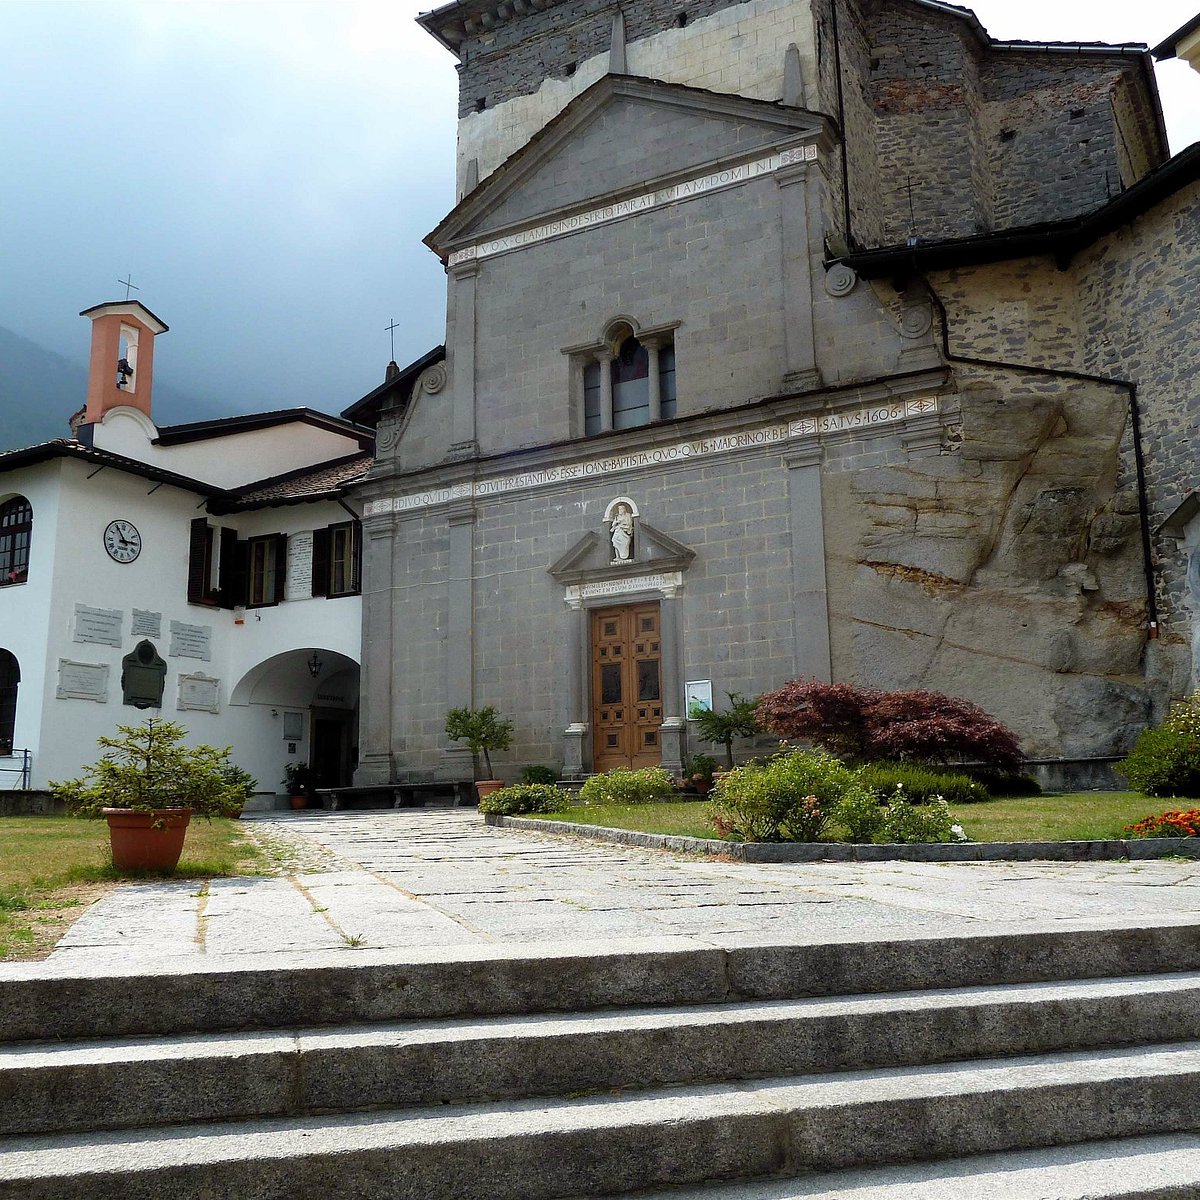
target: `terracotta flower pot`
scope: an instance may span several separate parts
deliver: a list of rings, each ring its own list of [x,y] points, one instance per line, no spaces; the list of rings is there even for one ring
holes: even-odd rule
[[[477,800],[489,795],[505,786],[502,780],[491,779],[493,780],[480,780],[475,782],[475,788],[477,796]]]
[[[192,811],[188,808],[170,808],[145,811],[105,808],[103,812],[108,822],[114,868],[121,870],[170,871],[178,864]]]
[[[305,809],[308,805],[307,797],[302,794],[297,795],[293,795],[289,797],[289,802],[292,809],[297,810]]]

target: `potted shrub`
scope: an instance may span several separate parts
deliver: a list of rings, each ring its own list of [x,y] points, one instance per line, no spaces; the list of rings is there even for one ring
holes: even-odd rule
[[[712,786],[717,765],[716,760],[708,755],[698,753],[692,755],[687,765],[684,780],[684,788],[704,797]]]
[[[229,781],[222,772],[229,766],[228,748],[221,750],[205,745],[190,747],[182,744],[186,731],[177,723],[152,717],[140,726],[118,726],[119,737],[101,737],[98,742],[105,752],[95,764],[84,768],[83,777],[50,785],[54,795],[64,801],[72,814],[90,817],[107,817],[114,867],[120,870],[171,871],[178,864],[188,823],[193,812],[208,818],[227,815],[241,807],[245,787]]]
[[[283,784],[289,796],[291,807],[298,810],[306,808],[311,800],[315,780],[313,769],[305,762],[289,762],[285,764]]]
[[[503,786],[503,782],[493,777],[489,751],[509,749],[512,739],[512,722],[498,718],[494,705],[477,709],[463,707],[452,709],[447,716],[445,732],[452,741],[464,741],[471,751],[476,792],[479,798],[487,795]],[[479,757],[482,753],[486,774],[480,777]]]
[[[230,763],[220,769],[221,778],[230,786],[233,805],[227,815],[239,819],[246,804],[254,795],[258,781],[248,772],[234,764]]]

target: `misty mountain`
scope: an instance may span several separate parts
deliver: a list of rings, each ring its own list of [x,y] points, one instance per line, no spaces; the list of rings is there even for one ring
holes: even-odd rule
[[[0,451],[18,448],[69,435],[69,419],[86,401],[87,365],[66,358],[0,326]],[[211,419],[232,415],[236,411],[227,403],[193,397],[156,378],[153,388],[153,406],[156,423],[163,425]]]

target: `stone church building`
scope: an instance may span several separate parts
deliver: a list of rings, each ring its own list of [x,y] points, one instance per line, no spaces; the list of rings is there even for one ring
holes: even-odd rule
[[[365,481],[360,783],[462,776],[470,767],[443,733],[449,707],[492,704],[515,723],[514,749],[497,763],[510,779],[524,763],[547,763],[572,776],[620,765],[679,764],[700,747],[688,731],[688,700],[758,693],[800,676],[967,696],[1015,728],[1031,758],[1078,760],[1114,756],[1194,682],[1191,607],[1200,606],[1195,436],[1200,370],[1200,145],[1170,158],[1146,47],[996,42],[967,9],[923,0],[545,0],[457,0],[419,19],[459,60],[458,203],[426,240],[449,274],[446,342],[346,413],[377,425],[376,463]]]

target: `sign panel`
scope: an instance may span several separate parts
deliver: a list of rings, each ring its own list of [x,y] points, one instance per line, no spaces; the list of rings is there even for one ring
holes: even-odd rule
[[[60,699],[82,699],[105,703],[107,699],[107,691],[109,667],[105,664],[83,663],[70,660],[60,659],[58,664],[59,678],[56,697]]]
[[[123,611],[94,608],[79,604],[75,604],[75,613],[74,641],[81,643],[96,643],[119,647],[122,642]]]
[[[132,612],[131,637],[161,638],[162,613],[145,610],[141,610],[135,607]]]
[[[180,674],[178,682],[177,710],[188,710],[205,711],[216,713],[220,711],[219,699],[220,685],[219,679],[199,673],[192,674]]]
[[[211,661],[211,626],[194,625],[175,621],[170,621],[170,634],[169,657],[187,657]]]

